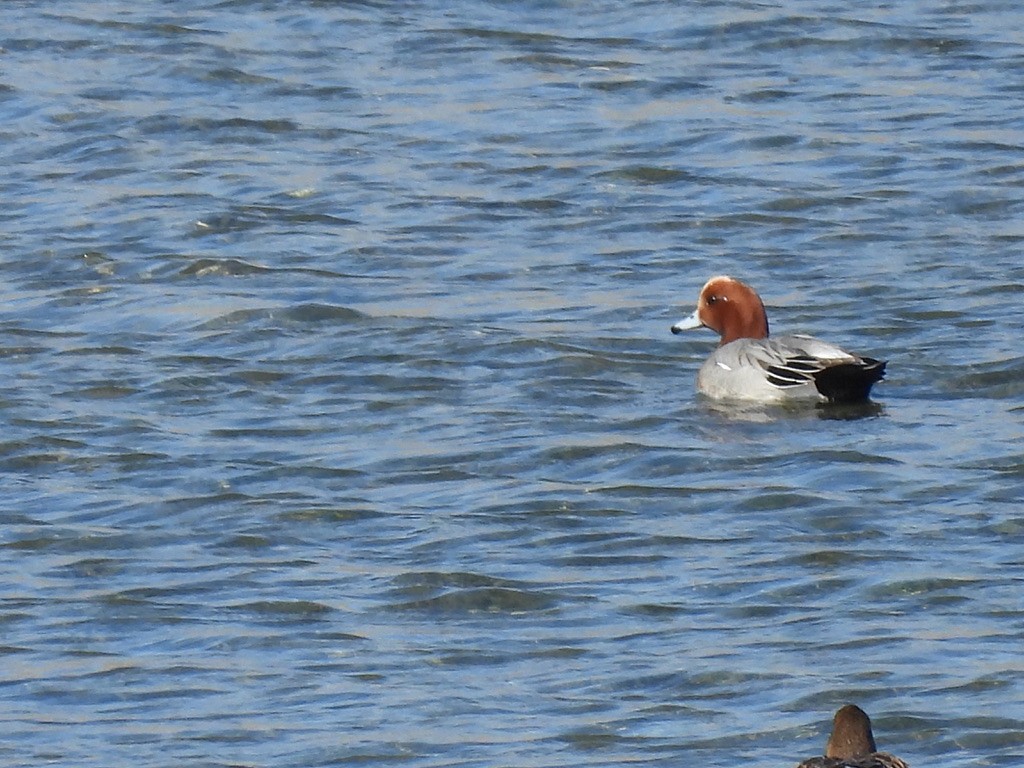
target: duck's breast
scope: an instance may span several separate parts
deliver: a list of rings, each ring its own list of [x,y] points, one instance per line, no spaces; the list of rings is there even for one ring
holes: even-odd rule
[[[765,402],[777,402],[797,399],[818,400],[822,399],[810,378],[804,383],[779,386],[769,374],[769,368],[784,362],[786,351],[773,340],[740,339],[718,348],[705,362],[698,373],[697,390],[711,398],[722,399],[753,400]]]

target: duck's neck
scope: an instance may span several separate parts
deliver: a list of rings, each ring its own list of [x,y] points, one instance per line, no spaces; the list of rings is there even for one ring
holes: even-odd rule
[[[756,304],[751,306],[747,311],[737,312],[730,317],[729,321],[722,330],[720,346],[743,338],[756,339],[764,339],[769,337],[769,329],[767,316],[762,303],[758,300]]]

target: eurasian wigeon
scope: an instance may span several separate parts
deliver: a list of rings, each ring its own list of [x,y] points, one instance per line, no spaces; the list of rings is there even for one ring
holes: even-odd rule
[[[777,402],[802,399],[841,403],[861,402],[868,398],[872,385],[883,378],[886,362],[853,354],[827,342],[806,335],[792,335],[769,338],[768,319],[761,299],[751,287],[729,276],[717,276],[710,279],[701,290],[697,306],[692,315],[670,327],[673,333],[703,326],[721,334],[719,346],[703,364],[697,376],[697,391],[714,398]]]
[[[852,704],[847,704],[838,710],[834,717],[832,731],[827,742],[824,756],[807,759],[800,763],[796,768],[908,768],[908,764],[901,759],[888,753],[877,751],[869,717],[861,708]]]

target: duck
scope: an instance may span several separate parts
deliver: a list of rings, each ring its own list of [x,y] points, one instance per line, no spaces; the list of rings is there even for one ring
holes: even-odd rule
[[[877,751],[869,717],[858,705],[846,704],[838,710],[834,716],[832,730],[827,742],[824,756],[810,758],[798,764],[797,768],[910,768],[905,761],[889,753]]]
[[[703,364],[698,372],[696,386],[699,392],[711,398],[769,402],[805,401],[828,403],[860,403],[868,400],[872,386],[883,378],[887,362],[849,352],[831,343],[806,335],[769,336],[768,318],[762,300],[754,289],[744,282],[726,275],[709,278],[701,290],[696,308],[692,314],[671,326],[672,334],[706,326],[720,335],[719,345]]]

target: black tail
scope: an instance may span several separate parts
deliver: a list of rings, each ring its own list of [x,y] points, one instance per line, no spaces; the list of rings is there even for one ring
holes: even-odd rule
[[[868,399],[872,385],[883,378],[887,361],[880,361],[869,358],[861,358],[858,362],[841,364],[827,367],[813,375],[817,390],[832,403],[851,403],[862,402]]]

